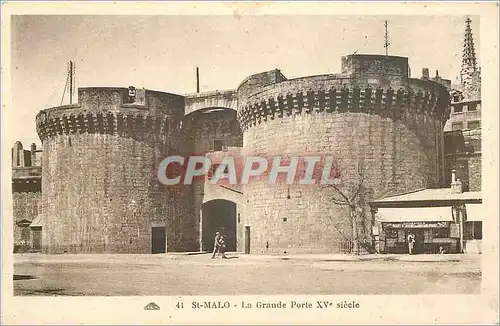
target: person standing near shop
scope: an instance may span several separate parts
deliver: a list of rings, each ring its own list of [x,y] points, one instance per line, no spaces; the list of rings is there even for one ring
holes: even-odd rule
[[[408,243],[408,248],[410,256],[413,252],[413,249],[415,241],[415,237],[411,231],[408,235],[407,239]]]

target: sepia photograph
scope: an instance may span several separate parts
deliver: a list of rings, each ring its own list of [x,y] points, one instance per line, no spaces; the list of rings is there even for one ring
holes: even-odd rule
[[[157,297],[175,297],[168,309],[193,314],[197,311],[251,310],[292,311],[310,310],[355,311],[364,308],[356,296],[409,296],[436,295],[466,297],[484,295],[485,255],[498,255],[498,213],[495,202],[486,205],[488,194],[497,194],[497,171],[485,173],[485,169],[497,168],[496,138],[485,142],[484,130],[492,131],[487,116],[498,110],[498,102],[482,101],[482,89],[498,87],[483,76],[485,70],[483,18],[480,13],[399,14],[343,14],[273,13],[255,14],[234,9],[232,14],[174,14],[112,13],[88,14],[84,12],[12,14],[9,18],[9,51],[9,105],[3,105],[2,130],[3,177],[2,220],[3,255],[8,251],[12,273],[2,273],[2,283],[10,282],[13,300],[55,298],[143,297],[138,310],[148,311],[168,308]],[[498,291],[493,309],[498,322]]]

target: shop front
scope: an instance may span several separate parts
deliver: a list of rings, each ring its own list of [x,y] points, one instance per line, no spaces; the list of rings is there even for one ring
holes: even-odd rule
[[[480,192],[455,192],[447,188],[425,189],[398,195],[386,197],[370,202],[373,216],[373,237],[378,253],[395,253],[399,254],[408,253],[408,236],[411,232],[415,237],[414,253],[432,254],[437,253],[450,253],[481,253],[481,246],[483,226],[485,211],[482,207],[482,197]]]
[[[413,253],[417,254],[426,253],[439,253],[441,247],[448,253],[457,252],[458,236],[457,225],[448,221],[437,221],[433,222],[421,221],[414,221],[410,222],[381,222],[382,229],[380,241],[384,241],[384,253],[398,253],[396,254],[408,253],[408,235],[413,234],[415,238]]]

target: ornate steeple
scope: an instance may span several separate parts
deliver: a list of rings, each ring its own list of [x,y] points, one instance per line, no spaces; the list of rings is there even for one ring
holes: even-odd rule
[[[470,25],[471,19],[467,17],[466,21],[463,50],[462,57],[462,65],[460,75],[460,80],[462,91],[464,92],[464,96],[468,99],[480,99],[480,87],[481,89],[480,70],[477,66],[477,62],[475,50],[472,30]]]
[[[462,71],[466,70],[477,71],[477,66],[475,50],[473,36],[470,24],[471,22],[470,18],[466,18],[466,25],[465,32],[463,49],[462,64]]]

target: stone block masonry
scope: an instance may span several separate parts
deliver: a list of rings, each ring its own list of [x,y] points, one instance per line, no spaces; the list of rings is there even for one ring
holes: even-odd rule
[[[189,189],[163,187],[156,178],[156,169],[160,161],[173,153],[181,153],[183,107],[176,106],[177,96],[155,92],[146,92],[146,106],[122,105],[125,89],[94,89],[81,92],[81,104],[41,111],[37,118],[38,132],[43,142],[44,153],[42,179],[42,211],[44,218],[42,247],[44,252],[52,253],[75,252],[152,253],[152,227],[166,227],[167,248],[171,250],[194,250],[196,246],[195,222],[189,204]]]
[[[20,246],[29,247],[30,243],[30,233],[29,224],[38,216],[38,207],[41,196],[41,191],[29,191],[25,192],[13,192],[13,213],[14,219],[13,228],[13,232],[15,251]]]
[[[370,55],[355,55],[342,58],[342,73],[289,79],[278,70],[256,74],[245,79],[236,90],[184,96],[142,89],[138,101],[124,88],[85,88],[79,90],[79,103],[40,111],[37,117],[37,131],[43,143],[41,213],[44,217],[42,248],[47,253],[78,252],[153,253],[153,227],[166,227],[167,251],[194,251],[208,246],[202,235],[204,228],[209,234],[217,224],[229,215],[210,211],[202,219],[203,205],[221,199],[233,203],[235,223],[228,223],[237,237],[236,249],[253,253],[308,253],[339,252],[342,241],[353,238],[349,207],[333,204],[339,195],[337,190],[316,185],[273,185],[256,180],[238,189],[208,189],[205,180],[190,185],[164,186],[157,179],[156,170],[163,159],[170,155],[206,155],[218,157],[231,148],[239,148],[242,155],[259,155],[268,158],[275,155],[334,155],[340,174],[339,189],[349,195],[357,187],[362,189],[356,200],[358,239],[371,239],[371,216],[367,201],[385,194],[441,185],[444,181],[443,126],[449,115],[449,97],[445,87],[436,82],[408,78],[408,58]]]
[[[435,186],[443,181],[441,142],[444,123],[449,115],[447,88],[435,83],[408,79],[407,59],[376,56],[354,56],[343,59],[343,75],[316,76],[294,80],[287,80],[266,86],[251,94],[247,90],[239,96],[238,117],[244,133],[243,144],[243,155],[261,155],[267,157],[277,155],[299,155],[315,153],[319,155],[331,155],[336,158],[341,180],[338,190],[350,197],[362,177],[362,194],[358,196],[356,208],[364,219],[358,220],[358,240],[371,239],[371,222],[368,201],[392,192],[401,192]],[[352,223],[347,206],[333,204],[333,199],[341,196],[337,190],[316,185],[303,186],[270,185],[265,182],[254,182],[244,186],[243,192],[246,200],[245,225],[252,227],[251,252],[287,253],[339,252],[342,241],[352,239]]]

